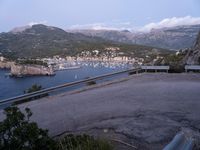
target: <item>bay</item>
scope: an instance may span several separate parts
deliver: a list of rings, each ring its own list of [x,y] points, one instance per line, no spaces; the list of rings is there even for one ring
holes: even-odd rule
[[[29,88],[34,84],[42,85],[43,88],[46,88],[62,84],[87,78],[105,74],[123,70],[128,67],[110,67],[100,66],[96,67],[90,66],[82,66],[81,68],[77,69],[58,71],[57,71],[55,76],[37,76],[25,77],[19,78],[6,76],[11,71],[7,70],[0,70],[0,100],[4,99],[23,94],[25,90]]]

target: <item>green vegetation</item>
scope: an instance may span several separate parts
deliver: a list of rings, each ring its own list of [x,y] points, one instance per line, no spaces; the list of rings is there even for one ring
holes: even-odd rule
[[[34,100],[39,99],[43,97],[44,97],[48,96],[47,92],[46,94],[42,94],[37,96],[31,97],[33,98],[28,98],[21,101],[18,101],[14,102],[14,105],[23,103]],[[24,94],[26,94],[39,91],[43,89],[41,85],[33,84],[31,87],[24,91]]]
[[[26,93],[30,93],[39,91],[43,89],[41,85],[33,84],[32,86],[25,91],[24,90],[25,95]],[[49,95],[47,94],[41,94],[43,95],[36,96],[32,98],[26,99],[29,100],[33,100],[38,99]]]
[[[105,140],[99,139],[94,139],[93,137],[86,135],[73,135],[72,134],[65,136],[59,143],[59,150],[112,150],[113,148],[109,142]]]
[[[185,56],[185,54],[181,54],[175,55],[176,54],[171,54],[164,58],[165,65],[169,65],[170,67],[170,68],[169,72],[173,72],[177,73],[184,72],[184,66],[185,64],[183,63],[183,59]]]
[[[129,75],[133,75],[137,73],[133,71],[132,71],[127,74]]]
[[[63,138],[59,140],[55,140],[50,137],[49,138],[48,131],[44,130],[38,127],[37,123],[33,122],[30,121],[30,117],[32,116],[32,113],[29,108],[25,108],[25,113],[22,113],[19,108],[15,107],[9,107],[4,110],[4,115],[5,113],[6,117],[1,123],[0,121],[0,149],[3,150],[112,150],[113,148],[109,142],[105,140],[100,139],[96,139],[93,137],[86,135],[67,135]]]
[[[154,56],[165,54],[170,54],[174,52],[164,49],[151,47],[134,44],[128,44],[116,42],[111,41],[102,39],[102,38],[86,36],[82,34],[77,33],[71,34],[73,33],[68,33],[58,28],[54,28],[54,30],[49,29],[49,27],[42,25],[35,25],[23,32],[17,34],[7,33],[0,35],[0,39],[1,47],[0,51],[5,57],[10,59],[15,60],[19,58],[27,58],[25,59],[51,57],[56,55],[65,56],[75,56],[80,55],[82,51],[86,50],[92,52],[92,50],[99,50],[101,55],[108,55],[109,51],[105,48],[111,47],[115,47],[120,48],[116,52],[121,56],[138,57],[146,59],[146,54],[151,58],[156,57]],[[30,62],[28,59],[28,62],[26,61],[23,63],[39,63],[37,62]],[[113,52],[112,50],[109,52]]]
[[[47,67],[48,65],[48,64],[40,60],[32,59],[21,59],[19,60],[18,60],[15,62],[19,64],[23,64],[28,65],[26,64],[35,65],[39,65]]]
[[[87,84],[88,86],[93,85],[97,84],[96,83],[96,81],[91,81],[87,82]]]
[[[33,84],[32,86],[25,91],[23,92],[26,93],[30,93],[35,92],[41,90],[42,90],[42,86],[41,85]]]
[[[51,139],[48,135],[48,131],[43,129],[39,128],[35,122],[30,122],[30,118],[32,115],[30,109],[26,108],[25,110],[25,114],[24,114],[16,107],[8,107],[10,108],[6,108],[4,112],[6,116],[6,119],[2,122],[0,122],[0,149],[3,150],[52,150],[56,149],[56,145],[54,140]]]
[[[170,54],[172,55],[167,55],[169,56],[165,57],[166,64],[174,63],[182,61],[185,55],[180,54],[176,55],[174,54]]]

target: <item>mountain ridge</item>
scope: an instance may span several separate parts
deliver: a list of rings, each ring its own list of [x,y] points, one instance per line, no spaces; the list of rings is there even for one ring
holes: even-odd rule
[[[146,58],[147,55],[152,56],[152,60],[156,55],[162,54],[166,54],[171,53],[171,51],[160,48],[138,45],[119,43],[121,42],[115,42],[98,37],[87,36],[81,33],[71,33],[67,32],[62,29],[55,27],[38,24],[19,32],[12,32],[4,33],[0,34],[0,53],[4,54],[5,56],[19,58],[28,58],[47,57],[51,57],[56,55],[71,56],[75,56],[80,55],[81,52],[85,50],[89,51],[98,50],[101,55],[107,56],[108,54],[112,57],[114,51],[118,55],[122,54],[121,56],[137,57]]]
[[[104,39],[120,42],[131,44],[137,44],[149,46],[158,47],[168,49],[177,50],[182,49],[189,48],[193,46],[199,31],[200,31],[200,24],[196,24],[198,25],[185,25],[172,27],[168,27],[156,29],[151,29],[151,31],[149,32],[136,32],[138,31],[130,32],[126,32],[115,30],[67,30],[68,32],[77,33],[82,33],[89,36],[93,36],[100,37]]]

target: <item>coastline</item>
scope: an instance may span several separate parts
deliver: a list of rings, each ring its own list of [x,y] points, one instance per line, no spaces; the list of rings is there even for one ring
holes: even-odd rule
[[[52,58],[47,58],[39,59],[27,60],[30,61],[39,61],[44,63],[47,65],[29,64],[23,64],[17,63],[14,61],[7,61],[6,58],[2,61],[0,61],[0,69],[4,69],[5,68],[10,70],[10,75],[14,77],[33,76],[51,76],[55,75],[57,71],[79,69],[83,66],[91,66],[91,65],[95,67],[100,66],[113,68],[113,67],[130,65],[135,63],[135,59],[130,59],[121,57],[119,58],[112,58],[106,59],[91,57],[69,57],[71,56],[64,58],[57,57],[50,59]]]

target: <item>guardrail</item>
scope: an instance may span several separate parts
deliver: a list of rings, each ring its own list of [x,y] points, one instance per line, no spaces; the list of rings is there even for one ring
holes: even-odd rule
[[[200,65],[186,65],[185,68],[185,72],[187,72],[191,70],[196,71],[200,71]]]
[[[192,138],[192,135],[190,135],[191,137],[188,137],[190,136],[183,134],[185,133],[178,133],[173,139],[163,150],[192,150],[194,146],[194,140]]]
[[[125,73],[129,73],[129,72],[133,73],[133,72],[137,73],[143,69],[140,68],[133,68],[135,69],[131,69],[117,72],[108,74],[106,74],[99,76],[94,77],[86,79],[73,82],[67,83],[60,85],[48,88],[38,91],[22,95],[6,99],[2,100],[0,100],[0,106],[8,104],[11,104],[15,102],[19,102],[29,98],[33,98],[37,96],[41,96],[41,95],[50,93],[51,92],[72,86],[78,85],[82,83],[86,83],[92,81],[100,80],[105,78],[108,77],[112,77],[112,76],[121,74]]]
[[[170,68],[170,66],[141,66],[142,70],[145,70],[146,73],[148,70],[155,70],[156,73],[158,70],[166,70],[164,71],[168,72]]]

